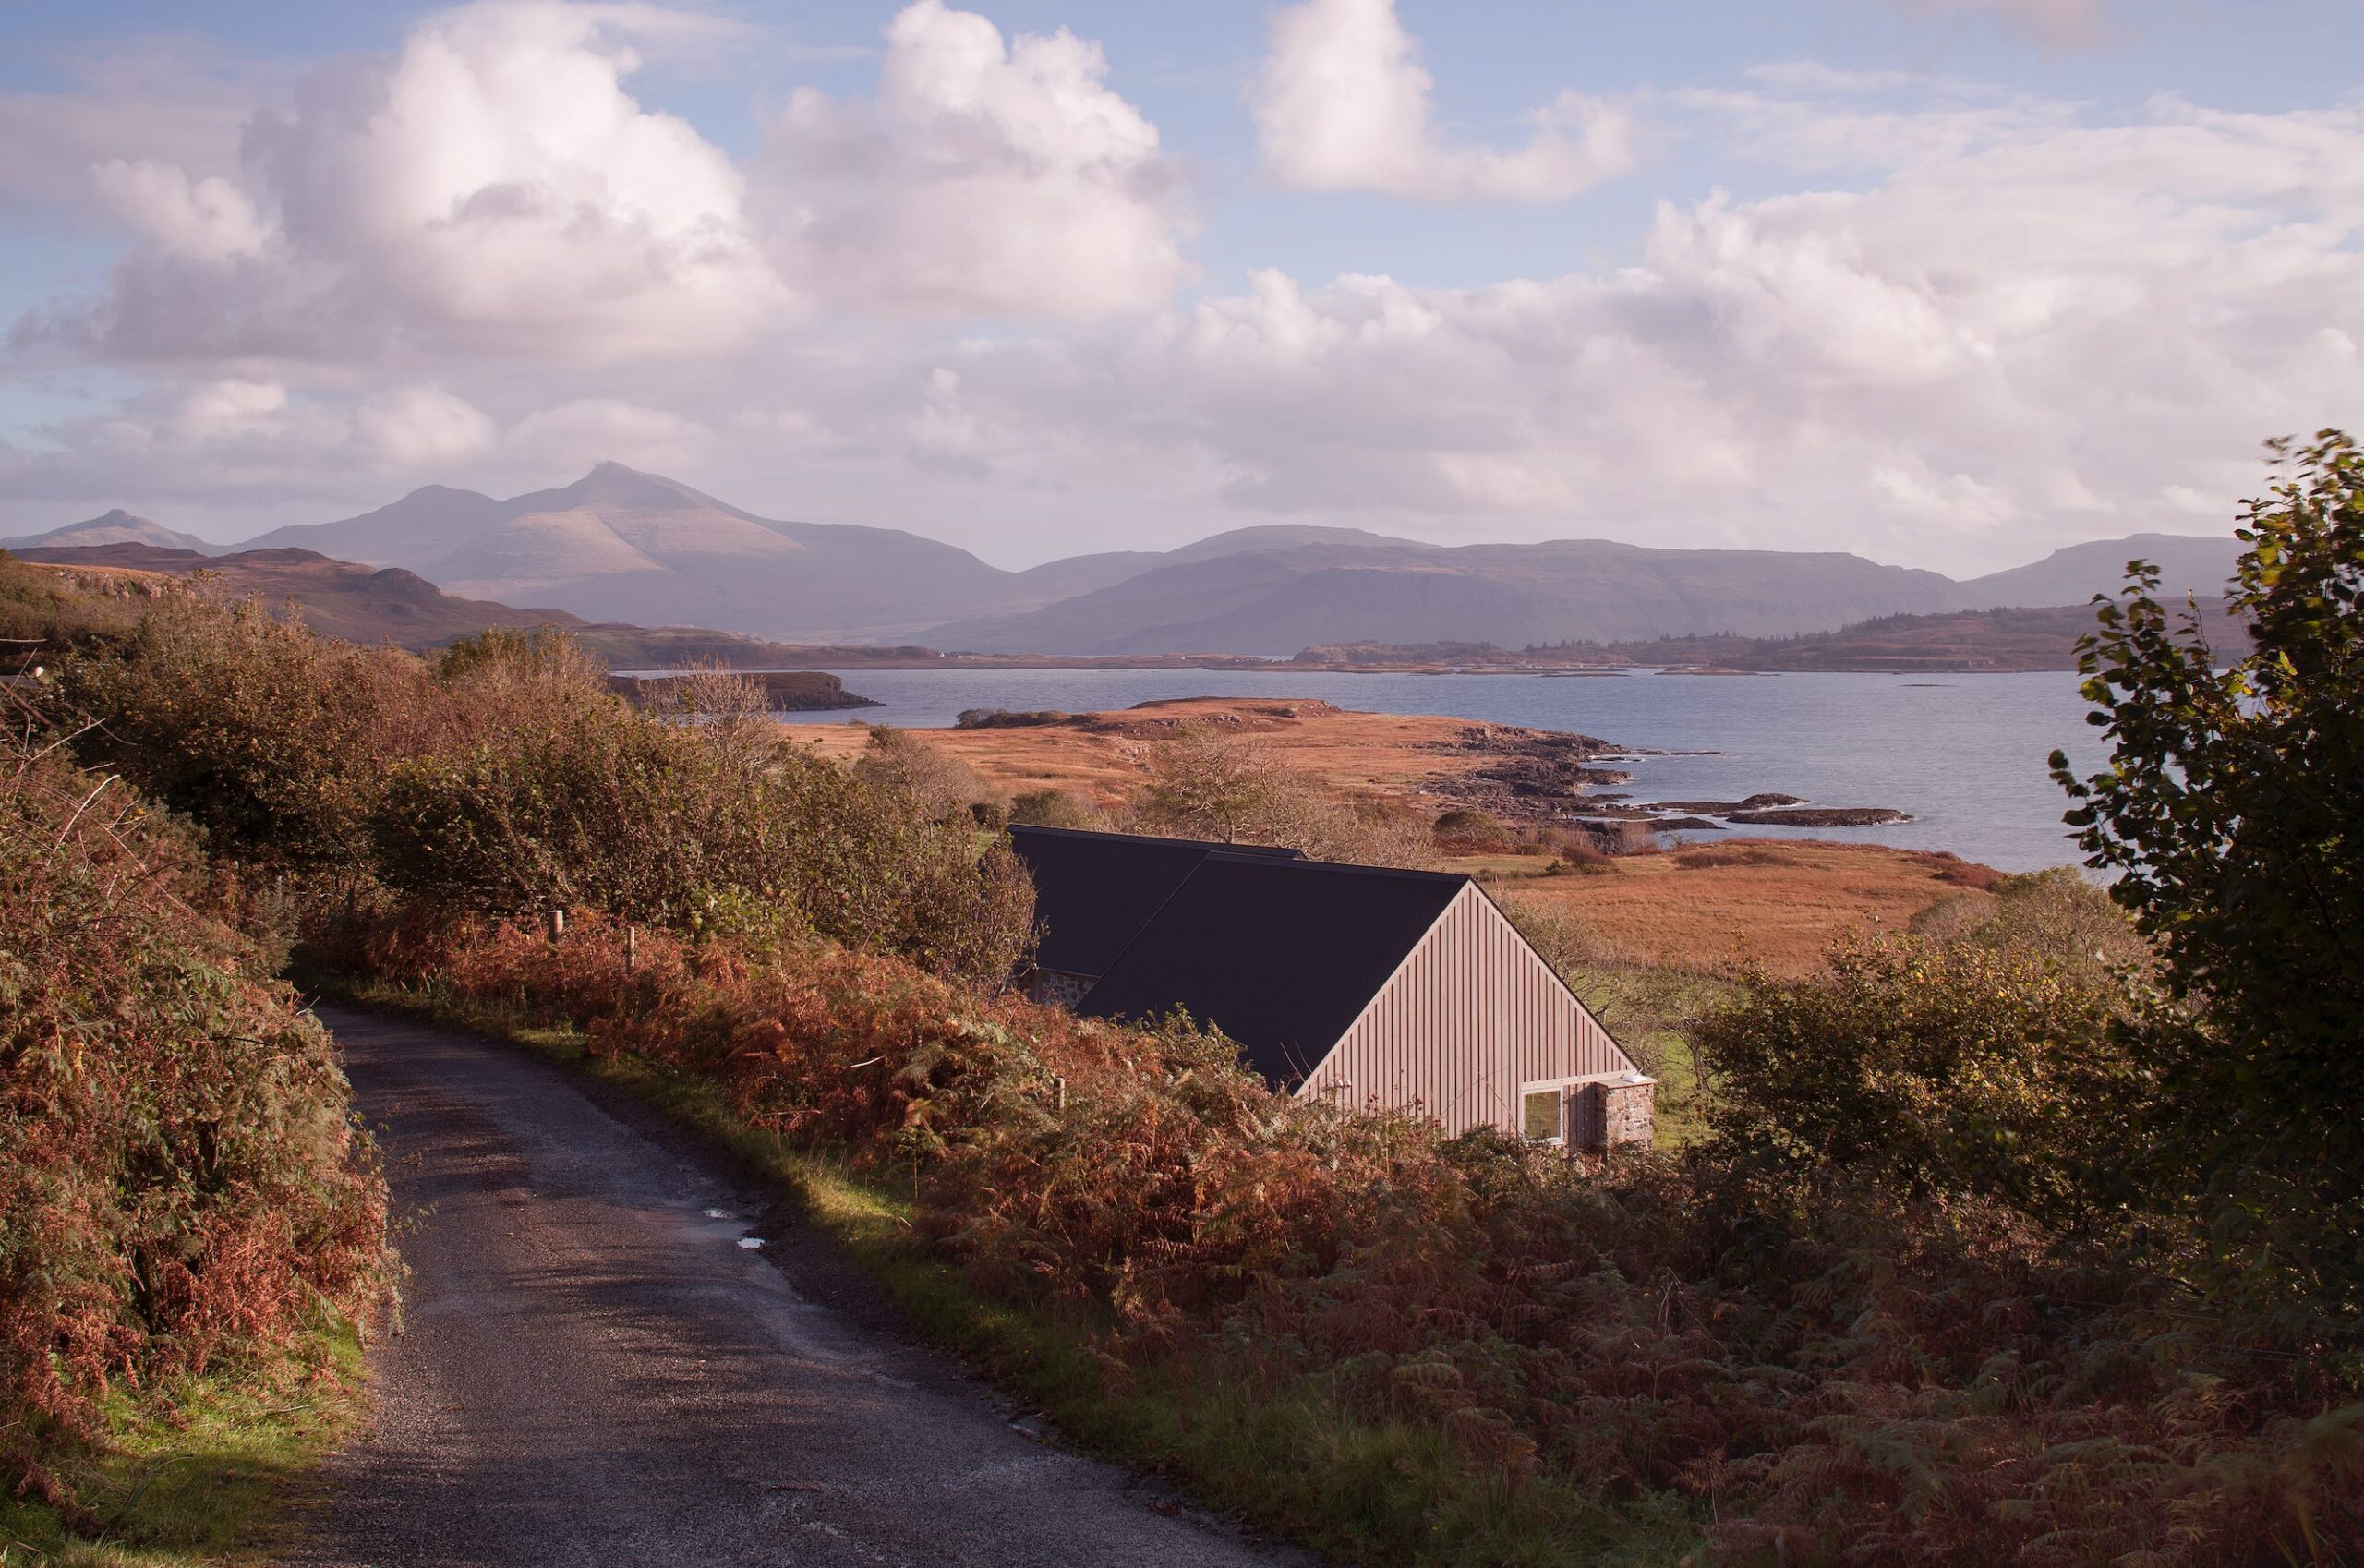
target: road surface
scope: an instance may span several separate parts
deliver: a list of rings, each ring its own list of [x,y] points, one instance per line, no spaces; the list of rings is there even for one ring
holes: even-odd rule
[[[306,1568],[467,1564],[940,1564],[1226,1568],[1284,1561],[1193,1514],[1154,1485],[1048,1446],[980,1382],[900,1336],[873,1295],[789,1215],[767,1210],[646,1113],[565,1068],[516,1049],[407,1021],[321,1007],[344,1051],[363,1114],[381,1129],[408,1268],[403,1331],[374,1349],[370,1429],[330,1462],[327,1492],[288,1560]]]

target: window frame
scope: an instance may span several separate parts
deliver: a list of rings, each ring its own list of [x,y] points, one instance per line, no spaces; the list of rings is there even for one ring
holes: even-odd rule
[[[1569,1115],[1568,1108],[1569,1090],[1578,1080],[1534,1080],[1522,1084],[1519,1092],[1519,1128],[1523,1140],[1532,1143],[1543,1143],[1565,1147],[1569,1138]],[[1545,1094],[1553,1096],[1556,1107],[1552,1134],[1538,1137],[1529,1131],[1529,1101]]]

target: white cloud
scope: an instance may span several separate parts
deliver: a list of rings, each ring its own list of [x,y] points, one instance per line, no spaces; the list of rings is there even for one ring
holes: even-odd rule
[[[834,301],[885,314],[1049,318],[1088,317],[1155,306],[1191,273],[1179,244],[1188,226],[1176,171],[1162,151],[1156,127],[1107,85],[1101,48],[1065,30],[1007,41],[985,17],[920,0],[891,19],[875,96],[846,102],[800,90],[776,126],[758,173],[784,271]]]
[[[1038,354],[966,363],[959,391],[967,417],[1002,429],[1111,420],[1104,407],[1164,434],[1168,472],[1218,469],[1230,505],[1314,515],[1360,512],[1389,524],[1492,536],[1604,532],[1677,543],[1857,549],[1888,559],[1990,567],[2078,537],[2225,522],[2255,480],[2258,439],[2364,417],[2357,344],[2364,342],[2364,107],[2266,115],[2228,115],[2163,99],[2132,121],[2000,100],[1984,118],[1941,104],[1945,133],[1913,136],[1866,189],[1662,205],[1632,266],[1467,289],[1417,288],[1380,276],[1346,276],[1318,287],[1267,271],[1245,293],[1202,300],[1143,337],[1074,350],[1083,362],[1048,377]],[[1827,82],[1773,103],[1727,103],[1697,129],[1706,138],[1782,115],[1798,125],[1803,159],[1827,143],[1803,122],[1865,107]]]
[[[476,457],[495,444],[494,423],[479,408],[436,384],[395,387],[363,400],[354,411],[355,443],[381,469],[410,471],[459,463]]]
[[[195,175],[160,157],[112,160],[96,168],[95,183],[140,236],[102,303],[20,324],[19,339],[77,339],[115,358],[366,358],[404,349],[572,360],[705,351],[734,344],[777,314],[787,296],[746,230],[740,172],[683,120],[642,107],[622,86],[637,62],[623,35],[669,25],[666,12],[533,0],[492,0],[429,17],[392,57],[324,67],[300,83],[291,109],[259,112],[247,123],[235,176]]]
[[[93,182],[103,200],[167,253],[213,263],[260,255],[273,235],[244,189],[224,176],[192,177],[181,167],[151,159],[113,159],[93,167]]]
[[[1417,42],[1399,23],[1393,0],[1303,0],[1272,12],[1269,21],[1269,49],[1249,98],[1265,164],[1284,184],[1311,190],[1369,189],[1429,201],[1501,200],[1548,202],[1564,199],[1632,167],[1631,124],[1624,110],[1570,90],[1528,115],[1526,144],[1512,151],[1451,142],[1433,123],[1430,74],[1420,65]]]

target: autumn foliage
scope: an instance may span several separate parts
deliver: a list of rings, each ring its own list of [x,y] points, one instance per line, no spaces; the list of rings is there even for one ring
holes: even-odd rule
[[[2189,1300],[2106,1258],[2064,1254],[2009,1194],[1981,1195],[1977,1166],[1941,1201],[1910,1196],[1884,1170],[1816,1161],[1810,1201],[1743,1140],[1590,1170],[1487,1133],[1447,1140],[1422,1119],[1296,1104],[1240,1069],[1228,1044],[1186,1026],[1124,1031],[923,972],[898,959],[814,945],[753,960],[724,947],[642,939],[631,969],[616,925],[588,918],[556,944],[512,925],[384,927],[358,936],[380,973],[585,1029],[590,1045],[719,1080],[747,1120],[852,1159],[884,1183],[917,1192],[920,1226],[983,1290],[1093,1326],[1114,1380],[1152,1369],[1250,1386],[1312,1388],[1352,1418],[1435,1432],[1462,1466],[1501,1487],[1705,1520],[1714,1562],[2020,1563],[2310,1562],[2309,1544],[2356,1540],[2364,1486],[2364,1415],[2320,1369],[2191,1313]],[[1898,956],[1860,955],[1859,993],[1894,983]],[[1929,982],[1960,988],[1994,978],[1983,960]]]
[[[368,1141],[347,1119],[347,1089],[327,1037],[270,973],[276,962],[233,927],[238,891],[207,868],[189,840],[113,778],[82,772],[15,733],[0,738],[0,1486],[83,1516],[58,1457],[103,1439],[103,1403],[111,1390],[140,1391],[173,1374],[279,1357],[328,1317],[367,1315],[385,1279],[386,1193]]]

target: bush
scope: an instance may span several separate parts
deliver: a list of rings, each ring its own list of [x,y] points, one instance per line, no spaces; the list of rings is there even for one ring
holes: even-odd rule
[[[1683,870],[1730,868],[1782,863],[1782,856],[1763,847],[1745,846],[1725,847],[1712,846],[1678,850],[1671,858],[1674,867]]]
[[[127,635],[78,648],[61,659],[51,711],[69,730],[92,716],[77,746],[86,764],[120,772],[137,788],[197,823],[211,853],[284,872],[355,871],[367,860],[366,825],[384,770],[393,759],[420,750],[440,720],[423,666],[405,654],[339,644],[251,600],[224,607],[190,595],[168,595],[154,603]]]
[[[1798,1194],[1832,1176],[1893,1194],[1900,1202],[1965,1199],[2002,1204],[2056,1237],[2089,1243],[2124,1192],[2113,1191],[2131,1117],[2144,1091],[2141,1074],[2112,1029],[2128,1003],[2090,963],[2011,942],[1941,944],[1906,937],[1842,944],[1823,978],[1784,983],[1752,974],[1741,997],[1707,1012],[1696,1029],[1695,1046],[1708,1082],[1712,1157],[1751,1179]]]
[[[1314,859],[1416,867],[1432,862],[1434,843],[1415,816],[1385,802],[1342,795],[1280,762],[1263,743],[1252,737],[1215,732],[1193,726],[1149,748],[1146,759],[1151,777],[1135,807],[1136,821],[1148,831],[1222,842],[1288,846]]]
[[[1012,800],[1008,811],[1008,822],[1058,828],[1101,831],[1109,830],[1111,824],[1105,813],[1074,791],[1055,788],[1019,793]]]
[[[1572,837],[1561,845],[1552,869],[1588,874],[1606,874],[1615,870],[1613,857],[1594,846],[1587,838]]]
[[[960,712],[956,718],[956,728],[964,730],[980,729],[1046,727],[1069,723],[1074,716],[1059,710],[1016,711],[997,709],[972,708]]]
[[[101,1440],[103,1403],[112,1387],[143,1388],[165,1374],[284,1353],[329,1311],[358,1318],[374,1305],[386,1279],[386,1194],[368,1145],[346,1116],[348,1091],[325,1032],[298,1011],[250,945],[203,908],[208,878],[190,844],[137,799],[11,737],[0,744],[0,1484],[90,1522],[59,1469],[60,1456]]]
[[[1508,850],[1514,844],[1509,832],[1490,814],[1473,807],[1455,807],[1441,813],[1433,822],[1430,832],[1440,847],[1455,853],[1497,853]]]
[[[777,740],[760,754],[742,755],[713,744],[704,729],[666,725],[604,697],[535,721],[462,754],[419,758],[395,768],[371,827],[382,876],[397,892],[440,910],[501,915],[548,908],[587,909],[688,932],[725,929],[777,940],[810,934],[914,958],[933,969],[980,975],[1005,975],[1022,954],[1031,918],[1031,892],[1009,851],[996,844],[979,853],[968,813],[942,819],[895,786],[864,781]]]
[[[933,817],[947,818],[983,803],[997,804],[999,797],[967,764],[908,730],[886,725],[871,726],[869,741],[853,768],[856,777],[915,802]]]

